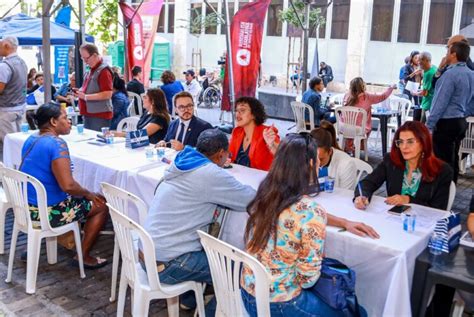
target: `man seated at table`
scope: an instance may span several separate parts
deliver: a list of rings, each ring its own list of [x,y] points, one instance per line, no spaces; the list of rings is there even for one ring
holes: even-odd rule
[[[189,92],[183,91],[174,96],[173,101],[176,113],[178,118],[170,123],[167,133],[163,141],[161,141],[156,145],[159,147],[169,146],[178,151],[183,150],[184,146],[187,145],[194,147],[196,145],[199,135],[205,130],[213,128],[209,123],[195,116],[194,115],[194,104],[193,97]]]
[[[347,153],[332,147],[332,138],[330,132],[322,128],[316,128],[311,131],[311,136],[315,139],[318,146],[318,155],[320,162],[319,177],[324,177],[328,176],[335,179],[335,187],[347,189],[354,189],[357,176],[357,170],[353,159]]]
[[[255,195],[255,191],[250,187],[242,184],[222,169],[229,155],[228,148],[229,144],[226,135],[217,129],[210,129],[201,133],[195,149],[187,145],[177,156],[170,168],[166,171],[163,179],[156,190],[156,194],[151,204],[145,224],[145,229],[151,236],[154,242],[159,276],[161,282],[168,284],[174,284],[186,281],[196,281],[212,284],[211,276],[207,257],[200,243],[197,230],[206,230],[212,219],[217,206],[223,206],[236,211],[245,212],[247,206]],[[190,308],[196,306],[194,293],[190,292],[182,296],[182,305]],[[208,316],[213,316],[212,311],[215,307],[215,301],[206,307],[209,312]]]
[[[59,89],[58,90],[54,97],[58,103],[65,103],[69,106],[76,106],[71,103],[74,101],[74,97],[72,89],[77,88],[76,85],[75,73],[73,72],[68,76],[69,78],[69,82],[63,83]]]

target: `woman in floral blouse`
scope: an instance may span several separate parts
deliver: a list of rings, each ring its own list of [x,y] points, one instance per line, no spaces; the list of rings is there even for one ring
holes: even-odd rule
[[[271,169],[259,188],[255,198],[249,205],[248,209],[250,216],[246,230],[247,252],[256,257],[271,274],[270,297],[271,316],[343,316],[342,312],[332,309],[309,290],[318,281],[322,261],[326,231],[326,211],[313,198],[318,193],[317,172],[319,163],[316,143],[310,136],[290,135],[282,141],[276,154]],[[241,279],[243,301],[250,316],[257,316],[254,294],[255,286],[255,279],[250,269],[244,266]]]

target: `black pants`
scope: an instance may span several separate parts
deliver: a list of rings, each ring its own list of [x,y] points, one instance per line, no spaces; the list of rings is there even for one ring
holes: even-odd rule
[[[435,293],[431,302],[426,311],[425,317],[449,317],[450,315],[453,299],[455,293],[455,289],[445,285],[437,284],[435,288]]]
[[[453,170],[453,181],[457,183],[459,168],[459,150],[461,141],[464,139],[467,128],[467,122],[465,118],[455,118],[451,119],[440,119],[436,125],[432,138],[433,138],[433,146],[435,155],[439,158],[443,160],[451,166]]]

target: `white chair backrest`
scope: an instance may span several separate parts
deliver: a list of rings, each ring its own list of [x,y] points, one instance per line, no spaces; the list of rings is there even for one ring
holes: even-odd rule
[[[270,316],[269,292],[270,278],[269,274],[261,263],[253,257],[246,253],[224,242],[213,237],[208,234],[198,230],[200,238],[208,259],[219,309],[222,311],[224,316],[246,316],[247,314],[242,302],[240,287],[240,274],[242,263],[251,269],[255,277],[256,284],[255,289],[255,295],[257,306],[257,316]]]
[[[313,130],[315,126],[314,121],[314,110],[308,105],[302,102],[294,101],[291,102],[291,106],[295,119],[296,127],[296,131],[297,133],[302,132],[311,132],[311,130]],[[310,128],[308,129],[307,130],[305,116],[306,112],[308,112]]]
[[[150,236],[141,226],[108,203],[107,204],[114,228],[115,237],[119,245],[122,259],[122,272],[125,276],[131,285],[142,283],[147,280],[149,289],[152,291],[161,289],[158,273],[156,267],[156,261],[154,243]],[[142,268],[139,262],[138,255],[137,245],[134,241],[137,236],[140,240],[144,257],[146,273]]]
[[[357,158],[352,158],[352,160],[353,160],[357,170],[357,176],[355,185],[357,188],[357,184],[359,183],[362,176],[364,172],[368,174],[372,173],[373,169],[368,163],[364,161]]]
[[[32,176],[16,170],[4,167],[3,166],[0,170],[4,190],[8,200],[13,208],[16,224],[25,229],[33,230],[32,220],[31,222],[28,200],[28,184],[31,184],[36,192],[41,226],[42,230],[47,230],[54,231],[51,227],[48,219],[46,190],[41,182]]]
[[[357,136],[365,137],[365,129],[367,121],[367,113],[364,109],[356,107],[350,106],[343,106],[335,109],[336,119],[336,130],[338,135],[341,135],[345,138],[353,138]]]
[[[125,190],[105,182],[101,182],[101,187],[107,202],[120,212],[121,212],[128,217],[131,217],[130,212],[130,204],[132,204],[136,209],[138,213],[139,224],[144,225],[147,214],[147,207],[145,203],[140,198],[133,194]]]
[[[469,117],[467,118],[466,118],[468,125],[468,127],[466,131],[465,137],[461,142],[460,149],[460,153],[474,153],[474,117]]]
[[[447,207],[446,211],[451,211],[452,207],[456,194],[456,186],[454,182],[452,181],[450,185],[449,191],[449,195]]]
[[[138,116],[133,116],[135,117],[128,117],[124,118],[118,123],[117,127],[117,131],[124,131],[122,132],[134,131],[137,129],[137,125],[140,119]],[[132,106],[133,108],[133,103]]]
[[[412,102],[410,100],[403,98],[394,96],[390,96],[390,105],[392,110],[400,111],[401,115],[401,120],[402,124],[406,121],[412,106]]]
[[[142,97],[139,95],[133,92],[128,91],[128,97],[130,102],[129,111],[130,116],[139,116],[142,114],[143,108],[142,101]],[[134,101],[137,100],[138,109],[138,113],[137,114],[134,105]]]

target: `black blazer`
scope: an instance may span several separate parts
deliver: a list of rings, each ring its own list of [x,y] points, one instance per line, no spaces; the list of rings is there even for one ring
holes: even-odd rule
[[[195,116],[193,116],[188,126],[184,140],[184,145],[188,145],[194,147],[196,146],[198,138],[202,131],[212,128],[211,124]],[[176,139],[176,134],[179,124],[179,118],[170,123],[167,133],[164,139],[168,143],[171,139]]]
[[[450,185],[453,177],[453,172],[449,164],[443,163],[440,171],[437,177],[431,182],[421,181],[420,185],[415,197],[410,196],[410,203],[422,205],[439,209],[446,210],[448,202]],[[387,196],[401,194],[404,170],[397,168],[392,162],[390,158],[390,154],[387,154],[381,163],[377,166],[373,172],[360,182],[361,188],[364,195],[370,199],[375,191],[386,181]],[[356,186],[354,198],[359,196],[359,191]]]

